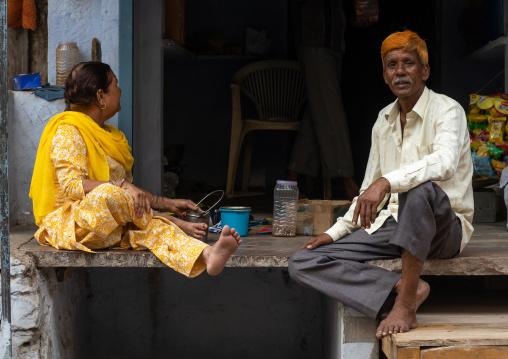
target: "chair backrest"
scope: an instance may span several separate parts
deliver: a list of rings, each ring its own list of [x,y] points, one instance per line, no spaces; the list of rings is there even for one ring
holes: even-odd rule
[[[286,60],[265,60],[252,63],[240,69],[235,75],[232,80],[232,84],[238,85],[241,91],[251,99],[257,108],[260,120],[269,121],[297,121],[306,100],[305,83],[303,75],[300,70],[299,62]]]

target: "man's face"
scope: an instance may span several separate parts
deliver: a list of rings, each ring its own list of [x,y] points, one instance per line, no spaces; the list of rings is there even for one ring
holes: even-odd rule
[[[383,75],[385,82],[390,88],[393,93],[400,99],[415,97],[418,98],[423,90],[430,73],[429,65],[422,65],[418,59],[416,52],[401,50],[394,50],[389,52],[385,56],[385,61],[386,67],[383,71]]]

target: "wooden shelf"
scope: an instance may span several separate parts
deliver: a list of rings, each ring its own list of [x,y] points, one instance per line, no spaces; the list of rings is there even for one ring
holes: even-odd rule
[[[173,40],[169,39],[162,39],[162,46],[164,50],[166,56],[177,58],[197,59],[210,60],[235,60],[264,59],[271,58],[267,55],[259,55],[237,54],[202,54],[196,53],[188,49],[177,43]]]
[[[466,58],[470,60],[478,60],[496,57],[504,55],[504,48],[508,43],[508,36],[502,36],[490,42],[476,50],[468,54]]]

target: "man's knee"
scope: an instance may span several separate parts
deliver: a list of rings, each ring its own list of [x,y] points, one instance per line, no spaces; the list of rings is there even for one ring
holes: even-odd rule
[[[311,257],[308,249],[302,249],[293,254],[289,259],[288,267],[290,275],[293,279],[297,280],[302,274],[305,271],[311,266],[312,266],[311,261]]]

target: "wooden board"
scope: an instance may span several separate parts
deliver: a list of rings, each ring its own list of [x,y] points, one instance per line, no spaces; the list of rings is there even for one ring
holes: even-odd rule
[[[472,346],[474,347],[455,346],[453,347],[445,347],[426,349],[422,349],[420,359],[470,359],[474,358],[481,359],[504,359],[508,358],[508,346],[494,346],[480,347]]]
[[[490,323],[450,323],[422,324],[417,328],[405,333],[391,335],[391,339],[396,347],[428,347],[449,346],[464,345],[481,346],[508,345],[508,323]]]
[[[398,348],[394,343],[389,336],[382,339],[382,348],[383,352],[387,357],[389,359],[420,359],[420,347],[412,347]]]

